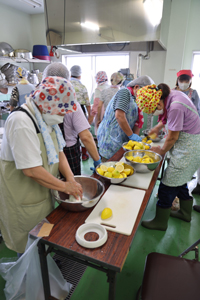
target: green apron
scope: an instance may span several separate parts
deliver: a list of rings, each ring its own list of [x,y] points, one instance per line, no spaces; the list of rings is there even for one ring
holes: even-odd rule
[[[180,132],[178,140],[175,143],[173,147],[169,150],[170,156],[170,161],[168,166],[165,171],[163,176],[162,183],[166,185],[171,187],[180,186],[190,181],[193,175],[200,166],[200,134],[195,135],[183,132]],[[196,111],[187,105],[182,103],[183,102],[175,101],[171,105],[174,103],[179,103],[183,105],[198,115]]]
[[[19,253],[23,253],[27,242],[29,231],[33,228],[53,210],[53,205],[50,190],[36,182],[32,179],[24,175],[22,170],[16,169],[15,162],[0,160],[0,229],[5,243],[8,248]],[[58,172],[58,163],[52,165],[48,165],[46,150],[41,133],[37,133],[40,143],[40,147],[43,166],[46,170],[54,176],[57,176]],[[51,134],[52,139],[57,153],[59,153],[57,140],[55,132],[54,130]]]

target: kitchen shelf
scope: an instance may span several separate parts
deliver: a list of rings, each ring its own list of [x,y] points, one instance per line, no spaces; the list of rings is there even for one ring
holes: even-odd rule
[[[19,58],[3,57],[0,56],[0,61],[3,60],[11,61],[17,63],[44,63],[48,64],[52,61],[45,60],[41,60],[36,58],[29,59]]]

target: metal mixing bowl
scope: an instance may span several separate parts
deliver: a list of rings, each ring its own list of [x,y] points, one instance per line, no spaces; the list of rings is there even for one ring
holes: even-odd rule
[[[147,150],[133,150],[124,153],[125,160],[131,164],[138,173],[147,173],[152,171],[156,169],[162,159],[162,156],[153,151]],[[126,158],[129,156],[137,156],[144,157],[142,156],[147,155],[153,159],[154,159],[155,162],[153,163],[139,163],[131,161]]]
[[[123,147],[128,144],[128,142],[126,142],[122,144],[122,148],[125,150],[123,151],[131,151],[125,148]],[[152,149],[151,148],[151,144],[146,143],[142,142],[143,144],[149,146],[149,149],[148,150]]]
[[[108,167],[115,167],[115,164],[118,162],[116,161],[108,161],[110,162],[105,162],[98,165],[95,170],[97,174],[98,175],[106,181],[110,182],[112,184],[119,184],[125,181],[127,178],[133,176],[135,172],[133,166],[129,163],[124,163],[124,168],[126,168],[127,167],[132,169],[133,170],[133,174],[128,176],[129,177],[124,178],[110,178],[103,176],[98,173],[97,169],[100,168],[101,165],[104,165]]]
[[[56,200],[64,209],[77,212],[84,211],[94,206],[98,201],[104,192],[105,189],[103,184],[98,180],[94,178],[81,175],[79,176],[74,176],[74,179],[82,186],[83,192],[83,196],[82,201],[73,202],[69,201],[69,194],[67,194],[53,190],[51,190],[53,196]]]
[[[163,139],[166,133],[164,131],[160,131],[158,135],[155,139],[150,139],[154,142],[158,142]],[[148,136],[149,129],[145,129],[147,130],[143,130],[142,132],[144,136]]]

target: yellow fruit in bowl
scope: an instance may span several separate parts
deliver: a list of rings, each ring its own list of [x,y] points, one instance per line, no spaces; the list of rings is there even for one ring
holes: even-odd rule
[[[136,146],[135,145],[134,150],[141,150],[140,146]]]
[[[144,145],[145,150],[151,149],[150,148],[150,146],[146,145]]]
[[[99,174],[99,175],[103,176],[104,175],[104,171],[100,168],[98,168],[96,169]]]
[[[108,178],[112,178],[112,173],[108,172],[106,172],[105,171],[104,176]]]
[[[112,177],[115,178],[119,178],[120,174],[120,172],[119,171],[115,169],[112,173]]]
[[[120,164],[118,164],[117,166],[116,164],[115,170],[117,170],[120,174],[124,169],[124,165]]]
[[[152,140],[149,140],[145,143],[151,144],[152,142]]]
[[[124,171],[123,171],[127,176],[130,175],[131,169],[126,169],[128,168],[124,169]]]
[[[101,219],[105,220],[106,219],[110,218],[112,215],[112,210],[110,208],[107,208],[103,209],[103,210],[101,214]]]
[[[106,172],[108,168],[106,165],[101,165],[100,167],[102,171]]]
[[[146,137],[142,139],[142,142],[146,143],[148,138]]]
[[[122,174],[121,175],[120,173],[119,178],[124,178]]]
[[[116,161],[115,166],[119,165],[123,165],[124,167],[124,162],[120,161],[118,162],[117,163]]]
[[[116,169],[113,167],[108,167],[107,171],[111,173]]]
[[[125,172],[123,172],[120,174],[124,177],[122,178],[127,178],[127,176]]]
[[[124,145],[123,147],[128,150],[132,150],[132,147],[127,145]]]

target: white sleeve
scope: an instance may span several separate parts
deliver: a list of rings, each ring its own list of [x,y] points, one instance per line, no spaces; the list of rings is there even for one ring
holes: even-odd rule
[[[35,127],[31,119],[23,112],[17,112],[13,114],[15,114],[15,118],[11,124],[9,131],[7,135],[7,139],[16,165],[16,169],[23,169],[35,167],[43,165],[42,161],[39,138],[38,138]]]

